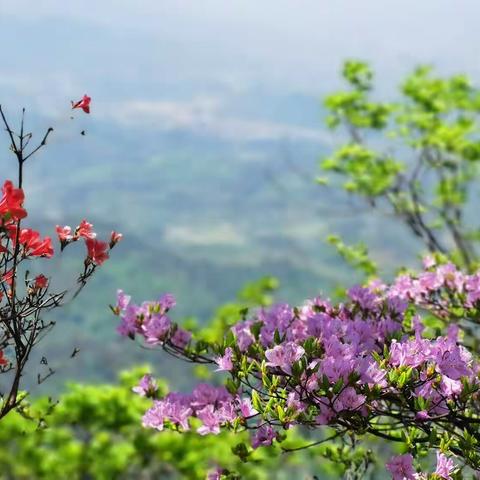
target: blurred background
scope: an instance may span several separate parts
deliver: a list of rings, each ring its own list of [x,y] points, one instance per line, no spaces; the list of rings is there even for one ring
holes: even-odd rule
[[[416,263],[419,247],[404,228],[387,216],[369,214],[369,207],[334,188],[317,185],[319,161],[344,139],[325,128],[322,98],[342,86],[339,70],[345,58],[368,60],[378,76],[378,97],[393,95],[400,80],[418,64],[433,64],[441,75],[459,72],[480,77],[478,20],[480,5],[476,0],[404,0],[400,1],[378,0],[265,0],[258,2],[243,0],[157,0],[125,1],[0,0],[0,100],[13,124],[18,121],[21,107],[27,108],[27,126],[38,140],[48,126],[56,129],[45,149],[27,165],[25,188],[31,221],[46,234],[54,235],[54,224],[77,225],[83,217],[92,222],[101,237],[115,228],[126,236],[113,256],[76,301],[52,317],[58,325],[39,347],[31,368],[46,369],[38,361],[44,354],[57,373],[40,387],[32,385],[32,394],[59,391],[67,378],[91,382],[115,380],[117,370],[147,360],[176,387],[185,387],[190,374],[157,351],[147,351],[118,337],[108,303],[114,303],[117,287],[133,294],[138,301],[169,291],[179,299],[174,318],[194,317],[205,323],[218,305],[232,299],[246,282],[271,274],[280,280],[278,298],[295,303],[320,293],[330,295],[339,283],[352,284],[356,279],[325,240],[328,234],[340,234],[348,241],[364,241],[381,264],[383,276],[391,275],[389,267]],[[84,256],[83,245],[75,245],[55,267],[63,282],[73,281]],[[14,158],[7,155],[8,142],[5,134],[1,136],[2,178],[15,175]],[[92,97],[91,115],[70,111],[70,101],[80,99],[86,93]],[[69,356],[75,347],[81,351],[73,360]]]

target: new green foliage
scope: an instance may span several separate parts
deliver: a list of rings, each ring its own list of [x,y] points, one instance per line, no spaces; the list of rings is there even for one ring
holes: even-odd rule
[[[447,254],[456,262],[472,270],[478,265],[478,222],[475,217],[476,185],[480,155],[480,131],[477,122],[480,111],[480,92],[464,74],[441,78],[428,67],[419,67],[401,84],[400,93],[391,101],[373,100],[373,71],[366,63],[348,60],[343,67],[343,76],[350,88],[326,97],[325,105],[329,111],[327,122],[331,128],[346,127],[349,140],[322,162],[322,169],[340,174],[346,191],[366,198],[372,206],[386,206],[405,223],[413,234],[423,241],[428,250]]]
[[[249,446],[248,435],[223,433],[219,436],[200,436],[194,432],[186,435],[170,431],[156,433],[141,427],[141,417],[150,404],[149,400],[132,393],[131,388],[148,369],[143,366],[121,374],[119,383],[94,385],[70,384],[56,402],[46,397],[39,398],[30,404],[25,403],[20,411],[12,413],[3,420],[0,432],[0,479],[66,479],[70,480],[92,478],[100,480],[123,479],[179,479],[204,480],[208,471],[218,465],[248,480],[266,480],[270,478],[286,479],[296,475],[307,475],[310,471],[323,472],[326,477],[345,468],[325,461],[323,454],[329,459],[332,453],[313,449],[298,455],[283,454],[272,447],[255,451]],[[287,446],[302,445],[305,441],[297,432],[287,432],[288,436]],[[166,392],[166,383],[160,383],[160,390]],[[248,456],[249,464],[244,463],[244,456]]]

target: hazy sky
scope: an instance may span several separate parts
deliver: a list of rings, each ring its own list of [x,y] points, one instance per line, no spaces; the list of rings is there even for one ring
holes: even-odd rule
[[[71,70],[91,69],[120,74],[123,70],[128,76],[138,68],[143,75],[151,74],[172,80],[217,79],[242,87],[242,82],[267,82],[316,92],[321,88],[322,76],[336,69],[340,60],[351,55],[371,59],[383,70],[394,69],[417,62],[434,62],[447,67],[478,71],[480,2],[476,0],[260,0],[136,0],[84,0],[80,1],[48,0],[1,0],[0,5],[2,27],[12,22],[7,34],[16,29],[16,38],[2,39],[2,56],[15,57],[24,32],[29,43],[30,56],[46,57],[50,48],[64,51],[64,55],[46,62],[55,66],[54,70],[69,75]],[[28,65],[17,65],[18,71],[27,71]],[[96,31],[99,37],[91,38],[88,34]]]
[[[95,99],[98,115],[109,116],[123,108],[117,119],[133,121],[145,115],[145,105],[150,104],[148,116],[157,115],[166,123],[185,120],[185,110],[204,119],[233,108],[233,99],[236,111],[244,94],[275,95],[303,94],[318,98],[338,83],[338,69],[342,60],[351,56],[372,61],[383,85],[389,85],[417,63],[433,63],[443,71],[464,71],[474,76],[480,76],[480,36],[478,27],[480,4],[478,0],[212,0],[69,0],[0,0],[0,38],[3,46],[0,55],[0,87],[4,103],[21,103],[47,111],[87,91]]]

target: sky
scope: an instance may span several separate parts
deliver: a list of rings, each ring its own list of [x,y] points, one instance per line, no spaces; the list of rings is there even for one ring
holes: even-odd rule
[[[120,123],[158,123],[167,129],[185,122],[195,128],[206,122],[208,132],[226,135],[237,128],[247,136],[260,125],[245,126],[244,121],[262,122],[259,111],[241,111],[242,98],[274,97],[302,94],[316,102],[324,94],[339,86],[338,71],[344,58],[362,58],[372,63],[384,88],[390,88],[417,63],[432,63],[443,72],[464,71],[475,77],[480,75],[479,61],[480,45],[477,21],[480,13],[478,0],[276,0],[136,0],[85,0],[81,1],[47,0],[0,0],[0,39],[3,46],[0,55],[0,90],[7,94],[4,104],[22,103],[54,116],[66,98],[70,100],[87,92],[95,99],[99,116]],[[227,129],[211,121],[212,116],[228,118],[231,123]],[[262,126],[273,133],[282,131],[282,124],[275,123]],[[297,132],[298,136],[310,136],[313,132]]]

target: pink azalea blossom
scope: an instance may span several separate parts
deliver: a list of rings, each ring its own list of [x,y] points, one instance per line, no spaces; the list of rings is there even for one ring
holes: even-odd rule
[[[216,357],[215,362],[218,366],[219,367],[215,370],[218,371],[230,371],[233,369],[233,365],[232,360],[233,351],[231,347],[227,347],[223,356]]]
[[[296,362],[304,355],[305,351],[302,347],[292,342],[286,342],[286,343],[278,345],[271,349],[265,351],[265,356],[268,361],[266,365],[280,368],[287,373],[291,373],[292,366]]]
[[[261,446],[267,446],[272,444],[274,439],[276,438],[276,434],[274,429],[269,425],[262,425],[255,433],[252,438],[251,442],[254,449],[256,449]]]
[[[413,458],[411,454],[404,454],[392,458],[386,465],[387,470],[392,474],[392,480],[415,480],[415,471],[413,467]]]
[[[452,480],[451,474],[452,474],[456,467],[453,461],[440,452],[437,452],[437,463],[435,473],[440,477],[445,480]]]

